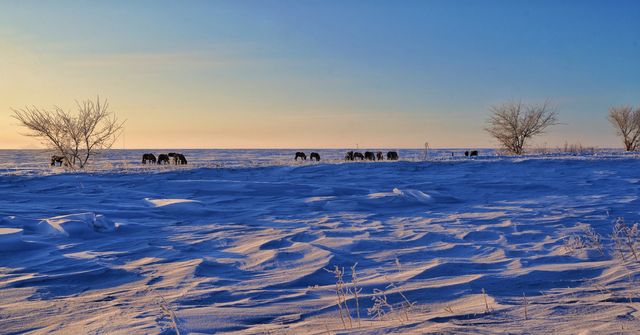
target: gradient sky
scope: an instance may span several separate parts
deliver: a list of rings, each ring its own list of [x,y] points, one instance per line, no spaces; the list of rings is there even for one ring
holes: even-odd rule
[[[73,107],[75,101],[100,95],[109,99],[113,111],[127,123],[124,136],[117,142],[116,148],[224,148],[421,147],[426,140],[433,147],[495,147],[495,142],[482,130],[490,105],[514,98],[533,103],[549,98],[556,104],[562,123],[535,142],[556,146],[565,142],[602,147],[620,146],[605,116],[610,105],[640,105],[640,1],[267,1],[0,1],[0,148],[34,148],[39,142],[23,136],[9,109],[26,105]]]

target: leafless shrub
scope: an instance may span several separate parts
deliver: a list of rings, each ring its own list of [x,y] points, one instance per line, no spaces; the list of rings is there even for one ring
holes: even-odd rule
[[[579,250],[586,248],[586,245],[583,239],[580,235],[571,235],[569,236],[564,238],[564,247],[565,251],[569,253],[573,253]]]
[[[124,123],[119,121],[115,115],[109,111],[109,105],[107,101],[102,102],[98,96],[95,101],[89,100],[76,102],[78,111],[74,114],[57,107],[52,110],[38,108],[34,106],[17,109],[12,109],[14,118],[29,131],[26,135],[40,139],[43,144],[55,151],[58,155],[63,156],[67,167],[83,169],[98,150],[111,148],[121,131]]]
[[[344,329],[347,329],[347,327],[344,315],[346,314],[351,328],[353,327],[352,323],[352,319],[350,314],[346,300],[346,295],[345,284],[343,278],[344,272],[344,268],[340,268],[336,265],[333,270],[324,269],[327,271],[334,274],[336,279],[335,290],[337,300],[337,304],[340,316]]]
[[[585,243],[587,247],[595,249],[599,252],[601,256],[604,256],[605,252],[602,243],[602,236],[589,227],[585,230],[584,234],[585,238]]]
[[[621,137],[626,151],[637,151],[640,140],[640,107],[634,110],[632,106],[621,106],[619,107],[612,107],[609,111],[608,120],[616,130],[617,135]]]
[[[405,317],[406,321],[409,321],[409,315],[412,309],[416,303],[409,300],[400,288],[391,280],[390,283],[387,287],[387,289],[391,288],[396,289],[399,295],[401,296],[402,300],[400,303],[400,309]],[[396,256],[395,262],[398,272],[401,272],[402,266],[399,259]]]
[[[637,251],[638,240],[640,236],[638,222],[630,226],[625,223],[624,219],[620,217],[615,220],[612,236],[615,247],[623,261],[626,260],[625,251],[629,253],[633,256],[635,261],[638,261],[638,249]]]
[[[369,316],[372,316],[378,320],[382,320],[385,315],[390,312],[393,312],[393,308],[388,302],[387,297],[384,291],[378,289],[374,289],[373,292],[372,299],[373,303],[372,307],[367,309]]]
[[[579,250],[584,249],[596,249],[600,254],[604,256],[605,252],[602,241],[602,236],[593,230],[593,229],[589,227],[584,230],[584,233],[571,235],[564,238],[564,247],[565,251],[569,253],[573,253]]]
[[[361,293],[362,289],[358,287],[359,281],[358,283],[358,278],[356,269],[357,263],[356,263],[351,267],[352,279],[352,286],[350,291],[353,295],[355,300],[356,306],[356,310],[358,325],[358,327],[361,327],[360,304],[359,306],[359,294]]]
[[[527,105],[521,102],[509,102],[493,106],[490,109],[491,114],[485,130],[499,142],[505,150],[512,154],[519,155],[523,154],[526,143],[529,139],[545,132],[548,127],[557,124],[557,112],[552,109],[548,101],[543,102],[545,103]]]

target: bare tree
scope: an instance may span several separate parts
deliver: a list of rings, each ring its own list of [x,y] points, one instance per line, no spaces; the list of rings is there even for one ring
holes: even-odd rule
[[[119,121],[115,115],[109,111],[109,105],[107,101],[101,101],[98,96],[95,101],[91,100],[76,102],[77,110],[75,114],[67,112],[57,106],[50,110],[38,108],[34,106],[17,109],[12,109],[14,118],[29,131],[26,135],[40,139],[44,145],[51,148],[59,155],[64,157],[65,164],[71,168],[84,168],[98,150],[111,148],[121,131],[124,123]]]
[[[490,108],[491,115],[487,123],[486,131],[492,136],[509,152],[513,154],[520,155],[524,153],[524,149],[526,144],[529,139],[545,132],[548,127],[557,124],[557,112],[553,110],[548,101],[541,104],[532,104],[528,105],[521,102],[507,102],[499,105],[495,105]]]
[[[619,107],[614,107],[609,110],[608,120],[615,128],[618,136],[622,137],[626,152],[627,151],[636,151],[640,143],[640,106],[634,110],[632,106],[621,106]]]

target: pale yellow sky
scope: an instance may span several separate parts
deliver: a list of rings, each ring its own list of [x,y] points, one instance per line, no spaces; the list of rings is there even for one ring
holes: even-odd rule
[[[355,3],[320,6],[287,6],[257,2],[250,6],[231,1],[182,5],[172,2],[0,2],[0,148],[39,148],[37,140],[21,135],[22,130],[11,117],[11,109],[26,106],[74,108],[76,100],[90,99],[98,95],[110,101],[112,111],[126,121],[124,136],[115,145],[122,148],[421,148],[427,140],[432,147],[492,147],[496,144],[483,129],[490,105],[508,100],[541,101],[549,98],[557,104],[561,123],[531,144],[562,145],[565,141],[589,146],[618,147],[619,142],[605,118],[609,106],[638,103],[637,82],[640,72],[636,57],[640,38],[626,26],[636,20],[622,21],[617,18],[631,11],[620,10],[609,18],[606,33],[595,36],[587,32],[602,27],[581,27],[583,20],[567,27],[565,14],[548,5],[528,8],[549,21],[533,21],[516,10],[508,21],[491,21],[446,2],[416,4],[417,9],[389,4],[387,9]],[[505,7],[478,7],[490,16]],[[394,11],[400,19],[388,19],[388,10]]]
[[[226,59],[213,52],[206,54],[122,54],[75,57],[68,55],[49,54],[5,42],[0,42],[0,73],[3,79],[0,83],[0,104],[2,120],[0,127],[0,148],[30,148],[41,147],[37,140],[21,135],[24,131],[11,116],[11,108],[33,105],[40,107],[58,106],[73,110],[75,101],[93,97],[97,94],[110,100],[111,109],[122,119],[126,119],[125,133],[115,146],[119,148],[267,148],[290,147],[418,147],[431,138],[447,136],[446,123],[455,119],[443,120],[436,117],[417,121],[408,117],[406,111],[381,108],[364,101],[349,101],[348,92],[340,93],[333,102],[331,96],[320,93],[310,101],[296,97],[308,91],[321,90],[320,85],[345,85],[345,83],[331,83],[331,78],[320,79],[315,83],[298,78],[278,78],[273,83],[267,78],[247,82],[233,77],[207,82],[197,73],[204,72],[214,75],[239,67],[255,67],[248,61]],[[464,145],[469,139],[463,137],[455,141],[447,141],[447,145]],[[363,119],[362,106],[368,110]],[[264,91],[276,92],[272,97]]]

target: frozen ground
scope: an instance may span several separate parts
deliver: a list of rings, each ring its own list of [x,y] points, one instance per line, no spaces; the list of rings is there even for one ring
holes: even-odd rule
[[[450,150],[432,152],[431,161],[418,161],[421,151],[400,152],[412,161],[369,163],[340,163],[342,151],[321,151],[329,164],[292,164],[289,151],[217,151],[187,152],[194,168],[138,167],[138,152],[117,152],[103,161],[101,171],[89,173],[61,173],[46,166],[46,154],[32,151],[2,151],[0,170],[0,333],[137,334],[175,333],[176,327],[183,334],[236,333],[240,334],[433,333],[631,334],[640,331],[640,300],[634,234],[620,246],[624,259],[613,251],[611,235],[615,219],[622,216],[629,225],[639,221],[640,162],[636,157],[612,153],[597,155],[514,158],[494,157],[486,150],[479,159],[450,158]],[[360,291],[358,301],[348,292],[343,324],[337,305],[334,276],[326,270],[344,266],[346,287],[351,290],[351,266],[357,263]],[[368,315],[374,296],[388,301],[383,318]],[[599,245],[588,238],[587,227],[602,237]]]

